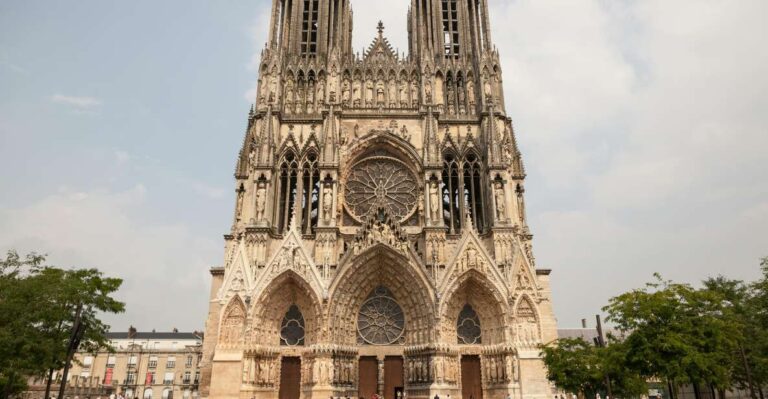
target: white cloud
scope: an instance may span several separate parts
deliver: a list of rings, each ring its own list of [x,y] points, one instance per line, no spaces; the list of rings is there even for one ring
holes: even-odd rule
[[[491,2],[493,37],[501,53],[508,113],[513,117],[529,173],[528,202],[539,264],[554,270],[555,309],[564,326],[569,326],[606,304],[611,295],[640,285],[658,271],[671,278],[691,282],[722,272],[736,278],[753,278],[758,274],[757,259],[768,254],[765,237],[768,170],[765,166],[764,149],[768,147],[768,79],[763,72],[768,68],[768,52],[761,42],[768,32],[760,17],[768,11],[768,3],[757,1],[728,2],[712,1],[579,2],[522,0],[513,2]]]
[[[222,257],[219,242],[196,236],[183,224],[159,224],[142,217],[146,190],[141,184],[123,192],[100,190],[79,192],[66,189],[20,208],[0,210],[0,249],[15,248],[21,252],[34,250],[50,254],[49,263],[64,267],[97,267],[108,275],[123,278],[125,282],[117,297],[127,303],[127,314],[108,318],[119,323],[114,326],[122,330],[132,323],[145,330],[155,328],[165,330],[175,327],[190,329],[200,329],[205,316],[210,279],[205,271]]]
[[[54,103],[66,105],[71,106],[77,109],[82,110],[89,110],[98,107],[102,105],[102,101],[98,98],[83,96],[71,96],[59,94],[53,94],[48,99]]]
[[[115,162],[119,165],[123,165],[129,162],[131,158],[129,154],[126,152],[122,150],[115,150],[114,152]]]

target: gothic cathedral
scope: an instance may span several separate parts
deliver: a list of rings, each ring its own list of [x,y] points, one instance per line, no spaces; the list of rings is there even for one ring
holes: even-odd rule
[[[235,171],[236,208],[231,232],[226,237],[224,266],[211,269],[212,283],[202,365],[201,394],[206,399],[326,399],[330,397],[371,398],[375,393],[388,399],[448,397],[459,399],[551,398],[551,390],[537,346],[556,339],[548,270],[536,268],[525,212],[524,193],[525,172],[510,118],[506,116],[499,59],[490,35],[487,0],[412,0],[408,14],[409,54],[397,54],[385,38],[383,24],[364,55],[351,50],[352,14],[349,0],[273,0],[268,42],[261,55],[259,88]]]

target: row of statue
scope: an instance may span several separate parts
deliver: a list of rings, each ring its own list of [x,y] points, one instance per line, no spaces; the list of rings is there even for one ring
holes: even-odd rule
[[[499,383],[508,382],[514,378],[515,370],[514,360],[512,356],[499,355],[495,356],[487,356],[483,357],[484,373],[485,380],[490,383]]]
[[[517,323],[516,328],[516,338],[519,343],[530,346],[534,346],[540,342],[540,338],[539,329],[538,323],[534,320],[529,319]]]
[[[270,387],[274,385],[278,372],[276,362],[276,358],[252,357],[246,357],[243,361],[243,383],[253,385]]]
[[[403,252],[407,252],[409,244],[407,239],[401,239],[396,235],[394,230],[387,223],[377,222],[372,224],[368,230],[364,231],[364,234],[353,242],[352,247],[353,254],[358,254],[364,250],[376,244],[381,243],[386,244]]]
[[[314,383],[322,385],[332,384],[337,385],[347,385],[354,384],[355,380],[355,363],[353,358],[335,358],[331,359],[325,358],[317,358],[312,361],[302,362],[302,380],[304,384]]]
[[[343,107],[357,109],[415,109],[419,107],[421,82],[417,76],[394,78],[344,78],[341,82],[341,87],[337,89],[335,81],[327,81],[322,74],[318,79],[313,76],[306,78],[300,76],[297,80],[290,76],[283,81],[283,108],[286,114],[318,113],[327,101],[335,102],[339,99]],[[444,79],[439,75],[434,78],[434,84],[427,79],[424,83],[424,98],[427,104],[434,104],[439,110],[451,115],[474,115],[476,111],[477,98],[474,79]],[[275,102],[279,96],[278,77],[270,75],[262,77],[258,102],[261,106]],[[491,94],[490,82],[485,90]]]
[[[406,369],[407,381],[410,383],[424,383],[428,382],[449,383],[455,383],[458,378],[458,362],[456,358],[452,357],[438,357],[423,356],[423,357],[407,358]]]

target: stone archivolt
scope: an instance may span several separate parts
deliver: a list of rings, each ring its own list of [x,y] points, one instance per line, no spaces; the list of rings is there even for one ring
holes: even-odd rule
[[[551,397],[536,346],[556,338],[550,299],[548,270],[536,269],[524,201],[525,173],[511,120],[505,112],[499,57],[490,40],[486,0],[413,0],[409,14],[409,55],[399,55],[385,38],[383,25],[362,56],[351,52],[351,11],[347,0],[273,1],[272,30],[262,56],[258,88],[235,171],[235,214],[231,231],[227,233],[223,267],[215,268],[204,352],[201,391],[203,397],[238,399],[276,399],[285,376],[304,397],[359,396],[368,388],[393,399],[382,376],[386,367],[402,367],[403,387],[409,398],[432,398],[435,394],[495,398]],[[280,337],[284,319],[304,325],[291,331],[291,344]],[[466,391],[470,374],[482,381],[476,391]],[[362,381],[374,366],[380,381]],[[470,339],[460,339],[459,326],[473,334]],[[449,13],[436,12],[443,7],[452,7]]]

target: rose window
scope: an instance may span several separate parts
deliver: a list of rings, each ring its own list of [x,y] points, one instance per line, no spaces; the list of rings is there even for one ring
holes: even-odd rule
[[[347,209],[359,222],[367,216],[382,207],[394,219],[401,222],[411,216],[416,210],[419,192],[419,186],[413,173],[400,161],[394,158],[381,156],[368,158],[359,162],[352,166],[346,182],[345,195],[345,205]]]
[[[396,343],[400,340],[403,334],[405,321],[402,309],[392,297],[390,292],[385,287],[378,287],[362,305],[358,315],[358,327],[359,337],[366,343],[374,345],[388,345]]]

